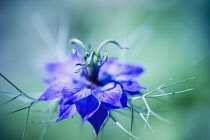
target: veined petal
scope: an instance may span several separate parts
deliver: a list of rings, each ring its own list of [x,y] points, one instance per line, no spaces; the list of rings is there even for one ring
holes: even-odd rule
[[[44,80],[49,84],[51,84],[57,81],[64,82],[69,82],[74,83],[74,81],[78,82],[78,80],[84,80],[84,77],[82,77],[82,73],[75,73],[75,71],[79,68],[75,66],[77,65],[75,64],[79,63],[78,57],[71,53],[71,55],[70,59],[64,62],[50,63],[46,65],[46,69],[53,77],[54,78]]]
[[[134,81],[122,81],[124,82],[119,82],[121,85],[124,91],[125,90],[131,92],[136,92],[142,89],[145,89],[145,87],[140,86],[138,82]]]
[[[90,118],[97,110],[98,109],[100,105],[100,101],[93,95],[89,95],[89,96],[82,99],[76,102],[75,104],[78,112],[81,116],[83,120],[83,122]]]
[[[65,62],[50,63],[46,65],[46,70],[50,73],[55,76],[55,77],[60,75],[63,74],[68,74],[66,75],[74,73],[75,69],[74,70],[75,65],[79,62],[77,58],[74,54],[71,53],[70,55],[70,59]]]
[[[140,75],[143,71],[143,69],[139,66],[132,65],[128,64],[120,64],[116,65],[115,69],[120,69],[118,73],[115,74],[117,75],[113,78],[117,81],[122,81],[131,80],[136,77]]]
[[[106,71],[108,67],[110,67],[114,62],[115,64],[116,59],[114,58],[108,58],[108,59],[103,65],[101,68],[102,68],[102,71]]]
[[[127,97],[126,93],[123,92],[122,96],[120,101],[123,107],[128,107],[127,104]]]
[[[127,106],[121,103],[122,100],[126,100],[127,102],[127,98],[125,96],[121,96],[123,95],[123,92],[120,85],[119,84],[115,84],[114,82],[110,83],[109,83],[100,89],[100,91],[98,91],[95,93],[98,99],[102,102],[103,102],[104,105],[112,109],[120,108],[125,107]]]
[[[58,119],[55,121],[57,122],[67,118],[71,116],[76,112],[76,108],[75,104],[68,104],[64,105],[63,102],[62,98],[61,101],[59,104],[59,112]]]
[[[44,79],[44,82],[50,85],[53,84],[55,84],[59,82],[67,83],[70,82],[72,83],[73,80],[71,76],[66,74],[61,75],[63,74],[60,74],[60,75],[56,77],[52,77],[50,78]]]
[[[77,88],[70,89],[68,88],[64,88],[62,92],[63,97],[65,101],[65,104],[72,104],[90,95],[91,94],[91,90],[86,88],[82,89],[77,87]]]
[[[40,96],[39,101],[42,100],[52,100],[57,98],[61,98],[61,92],[64,87],[66,84],[67,83],[57,83],[52,85]]]
[[[143,94],[139,91],[133,92],[127,91],[125,92],[129,95],[141,95]]]
[[[56,77],[58,77],[62,75],[66,75],[73,74],[76,69],[73,67],[77,64],[76,63],[69,61],[65,62],[59,63],[50,63],[46,65],[46,70],[51,74]]]
[[[112,75],[112,78],[117,81],[127,81],[131,80],[136,77],[143,72],[143,69],[139,66],[129,64],[125,64],[117,62],[116,61],[115,59],[108,59],[106,63],[100,68],[102,69],[100,69],[102,73],[104,72],[109,74]]]
[[[72,96],[83,89],[83,86],[82,85],[70,84],[66,84],[62,91],[62,97],[65,98],[71,98],[71,96]]]
[[[88,120],[92,125],[93,126],[96,133],[98,136],[98,134],[100,130],[102,125],[106,119],[109,114],[109,110],[102,105],[98,108],[98,109]]]

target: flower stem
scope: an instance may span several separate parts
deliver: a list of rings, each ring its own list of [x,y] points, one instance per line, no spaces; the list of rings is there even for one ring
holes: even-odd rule
[[[17,90],[25,96],[30,99],[34,100],[35,102],[36,99],[29,96],[25,93],[22,91],[9,80],[2,74],[0,72],[0,76],[3,78]]]

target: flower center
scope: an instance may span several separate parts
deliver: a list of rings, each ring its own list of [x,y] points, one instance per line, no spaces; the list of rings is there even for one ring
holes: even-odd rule
[[[80,72],[81,69],[82,71],[82,72],[88,81],[92,84],[98,85],[100,86],[104,85],[98,80],[99,71],[102,65],[107,61],[108,57],[107,51],[105,51],[101,57],[100,53],[103,47],[107,45],[109,43],[115,44],[117,46],[121,49],[128,49],[122,47],[115,41],[111,40],[107,40],[101,43],[97,49],[95,53],[95,51],[87,51],[87,50],[84,44],[79,40],[75,39],[71,39],[70,42],[71,44],[75,45],[75,44],[83,49],[84,55],[82,58],[79,58],[78,54],[77,56],[77,50],[75,49],[73,49],[73,53],[78,57],[79,63],[76,64],[76,66],[80,66],[81,67],[74,72],[76,73]]]
[[[91,52],[87,51],[86,51],[84,56],[82,58],[82,63],[75,64],[78,66],[82,66],[75,72],[80,72],[78,71],[82,70],[82,73],[91,84],[100,85],[101,85],[100,81],[98,80],[98,76],[100,68],[106,61],[108,58],[106,50],[102,57],[101,58],[100,54],[96,54],[96,52],[92,51]],[[77,55],[76,52],[75,54]]]

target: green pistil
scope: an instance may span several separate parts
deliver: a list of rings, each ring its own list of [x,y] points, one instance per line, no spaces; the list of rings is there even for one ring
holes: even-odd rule
[[[70,40],[70,44],[79,46],[79,47],[83,48],[83,52],[85,53],[83,58],[84,62],[76,64],[76,66],[81,66],[81,68],[76,70],[75,73],[81,72],[80,71],[81,69],[85,69],[85,75],[86,77],[90,82],[95,84],[100,83],[98,80],[98,75],[100,67],[106,62],[108,58],[108,54],[106,50],[101,58],[100,52],[107,44],[111,43],[117,46],[121,49],[126,49],[128,48],[123,48],[120,44],[113,40],[106,40],[100,44],[96,51],[90,51],[92,52],[87,51],[86,46],[79,40],[74,38]],[[77,50],[75,49],[73,49],[73,53],[78,57],[78,60],[80,60],[77,54]]]

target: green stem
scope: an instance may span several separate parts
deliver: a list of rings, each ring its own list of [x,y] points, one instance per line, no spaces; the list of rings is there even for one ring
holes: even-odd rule
[[[25,96],[30,99],[35,100],[33,101],[37,100],[33,98],[27,95],[27,94],[22,91],[9,80],[3,75],[0,73],[0,76],[3,78],[17,90]]]

